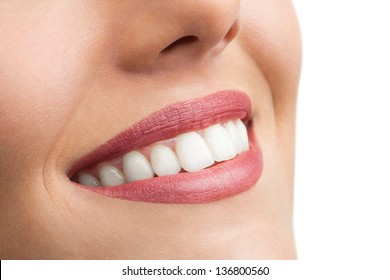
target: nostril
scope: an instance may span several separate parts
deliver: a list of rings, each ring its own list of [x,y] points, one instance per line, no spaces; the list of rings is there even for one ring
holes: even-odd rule
[[[240,21],[238,20],[236,20],[234,24],[231,27],[226,34],[224,38],[226,42],[231,42],[238,34],[240,30]]]
[[[184,36],[177,40],[172,43],[162,50],[161,53],[165,53],[170,51],[178,47],[192,44],[198,41],[198,37],[194,36]]]

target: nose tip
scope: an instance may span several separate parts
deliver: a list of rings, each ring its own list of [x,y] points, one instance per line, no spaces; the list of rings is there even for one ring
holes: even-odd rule
[[[197,30],[191,33],[192,35],[188,35],[181,37],[177,39],[161,50],[157,59],[165,57],[170,55],[175,56],[179,56],[180,53],[184,53],[182,54],[194,58],[199,58],[204,56],[207,54],[215,55],[219,53],[236,37],[239,32],[240,24],[238,17],[226,32],[226,28],[215,28],[200,32]]]
[[[218,55],[238,35],[240,26],[239,15],[240,0],[227,1],[215,0],[201,0],[197,1],[187,0],[172,0],[168,2],[156,1],[145,2],[147,7],[140,11],[133,12],[132,21],[128,21],[126,27],[121,27],[124,31],[120,50],[122,63],[129,69],[141,69],[166,66],[175,63],[193,63],[209,55]],[[142,30],[136,28],[142,26]]]
[[[182,25],[182,28],[174,35],[178,37],[173,43],[174,46],[188,46],[192,45],[196,50],[196,54],[203,54],[216,50],[213,48],[222,49],[230,43],[238,33],[239,29],[239,1],[212,1],[200,1],[195,5],[191,5],[186,12],[186,18],[178,17],[174,24],[178,25]],[[184,37],[183,34],[190,34]]]
[[[228,1],[210,1],[215,3],[209,3],[198,12],[200,15],[196,24],[192,25],[192,32],[199,38],[198,53],[203,55],[210,52],[217,53],[222,50],[237,36],[239,29],[239,4],[234,5],[233,2],[239,3],[239,1],[231,1],[227,4]]]

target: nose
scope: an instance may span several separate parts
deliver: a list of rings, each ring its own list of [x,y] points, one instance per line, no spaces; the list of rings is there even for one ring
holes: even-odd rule
[[[210,56],[217,55],[224,50],[229,43],[236,37],[239,31],[239,14],[240,0],[185,0],[155,1],[133,0],[131,1],[122,1],[115,6],[117,16],[113,27],[116,31],[114,37],[117,58],[120,65],[129,70],[146,70],[158,67],[166,67],[179,64],[191,64]]]

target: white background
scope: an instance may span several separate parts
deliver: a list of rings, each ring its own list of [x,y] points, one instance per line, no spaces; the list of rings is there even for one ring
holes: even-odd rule
[[[294,0],[303,36],[303,68],[298,105],[297,141],[295,195],[295,228],[299,259],[303,261],[312,260],[326,261],[331,260],[344,263],[351,268],[355,261],[369,261],[371,265],[385,260],[390,268],[390,88],[390,1],[383,0],[359,1],[333,0],[319,1]],[[356,267],[356,269],[371,269],[368,267]]]
[[[345,0],[294,0],[300,21],[303,37],[303,69],[298,106],[295,211],[295,228],[299,261],[292,264],[270,262],[274,276],[263,279],[356,279],[360,275],[368,279],[390,279],[386,264],[390,264],[390,80],[390,1],[382,0],[351,1]],[[34,268],[38,268],[42,276],[42,266],[46,267],[49,273],[69,279],[68,273],[75,272],[61,266],[69,263],[55,263],[48,266],[44,263],[29,263],[10,263],[8,267],[9,275],[32,277]],[[79,266],[86,276],[79,279],[100,275],[99,279],[110,277],[114,279],[130,279],[120,275],[121,268],[129,263],[102,262],[98,267],[95,263],[78,262],[70,265]],[[203,265],[214,266],[212,262],[204,262]],[[190,262],[190,267],[196,267],[197,262]],[[173,262],[171,266],[187,263]],[[282,273],[286,276],[277,277]],[[265,264],[261,262],[252,265]]]

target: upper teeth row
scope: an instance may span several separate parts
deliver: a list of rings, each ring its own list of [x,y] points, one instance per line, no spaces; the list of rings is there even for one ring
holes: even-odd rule
[[[123,155],[122,160],[122,168],[123,172],[119,169],[112,165],[104,164],[99,168],[99,180],[86,171],[81,171],[78,175],[79,183],[88,186],[116,186],[126,183],[154,177],[155,173],[158,176],[171,175],[179,173],[181,169],[190,172],[198,171],[214,164],[214,161],[218,162],[231,159],[241,152],[249,150],[249,142],[246,127],[241,120],[229,121],[223,124],[217,124],[209,127],[200,132],[195,131],[181,134],[177,136],[174,150],[160,142],[152,145],[150,152],[150,161],[140,151],[132,151]]]

